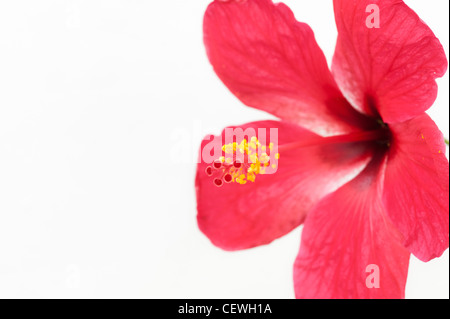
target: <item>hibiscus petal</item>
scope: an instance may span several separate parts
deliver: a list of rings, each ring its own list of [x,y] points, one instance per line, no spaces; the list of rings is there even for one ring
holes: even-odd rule
[[[362,115],[355,111],[343,97],[332,76],[323,53],[315,41],[314,35],[309,26],[296,20],[291,10],[283,4],[274,4],[269,0],[247,0],[241,1],[215,1],[207,9],[204,20],[204,40],[208,56],[217,74],[224,83],[244,104],[270,113],[282,119],[293,122],[320,134],[327,135],[355,131],[354,126],[360,125]]]
[[[417,257],[423,261],[427,261],[442,254],[449,246],[449,163],[445,155],[445,148],[444,137],[432,120],[426,114],[407,122],[399,124],[391,125],[393,141],[390,151],[385,180],[384,202],[390,217],[405,238],[404,245]]]
[[[359,176],[335,192],[327,196],[309,213],[304,225],[300,250],[294,266],[294,279],[296,298],[338,299],[357,299],[404,298],[404,294],[410,254],[401,243],[401,235],[391,223],[381,202],[381,173],[384,162],[376,158]]]
[[[408,7],[400,0],[334,0],[336,22],[339,34],[332,69],[335,79],[349,101],[357,108],[370,115],[381,115],[385,123],[391,123],[405,121],[423,113],[433,104],[437,95],[437,87],[435,79],[444,75],[447,68],[447,60],[441,44],[426,24]],[[379,9],[379,28],[369,28],[366,23],[370,25],[377,21],[372,19],[376,13],[376,5]]]
[[[335,190],[362,170],[372,153],[371,149],[363,143],[355,143],[304,147],[287,149],[287,143],[298,142],[316,141],[324,139],[289,122],[265,121],[246,124],[239,127],[244,130],[262,128],[278,128],[278,143],[281,157],[275,174],[257,175],[255,181],[242,185],[235,183],[225,184],[220,188],[215,186],[212,178],[205,173],[209,163],[202,159],[198,165],[196,181],[198,220],[199,228],[215,245],[226,250],[239,250],[267,244],[291,231],[302,223],[308,210],[322,197]],[[211,143],[222,145],[225,129],[220,137],[202,142],[201,153],[209,153]]]

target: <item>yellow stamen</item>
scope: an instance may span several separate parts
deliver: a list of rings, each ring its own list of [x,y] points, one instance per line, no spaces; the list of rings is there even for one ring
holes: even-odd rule
[[[266,154],[267,149],[272,150],[275,144],[271,143],[267,146],[261,144],[255,136],[249,139],[249,142],[245,139],[238,143],[235,142],[223,145],[221,150],[226,154],[218,159],[218,160],[223,166],[214,168],[222,177],[227,176],[224,180],[226,183],[233,182],[243,185],[250,181],[251,182],[255,182],[257,175],[262,175],[266,174],[266,168],[275,169],[278,167],[267,153]],[[278,160],[281,154],[277,153],[272,155],[272,159]],[[216,183],[219,184],[223,185],[223,183]]]

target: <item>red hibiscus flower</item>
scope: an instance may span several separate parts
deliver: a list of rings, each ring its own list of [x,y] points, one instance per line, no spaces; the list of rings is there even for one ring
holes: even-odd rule
[[[268,0],[217,1],[208,7],[204,20],[204,40],[210,61],[219,77],[235,96],[248,106],[268,112],[278,117],[281,121],[262,121],[239,126],[246,137],[230,141],[225,129],[221,136],[205,139],[201,146],[202,159],[198,166],[196,185],[199,229],[217,246],[226,250],[239,250],[267,244],[304,223],[300,250],[294,266],[294,281],[296,298],[404,298],[410,252],[424,262],[439,256],[449,247],[449,163],[445,156],[444,138],[434,122],[424,113],[433,103],[437,94],[436,78],[443,76],[447,68],[447,60],[439,41],[423,21],[400,0],[334,0],[335,17],[339,34],[331,72],[309,26],[295,20],[294,15],[286,5]],[[369,24],[367,7],[378,8],[380,16],[379,26]],[[278,129],[277,144],[268,143],[269,129]],[[215,160],[211,152],[218,144],[222,147]]]

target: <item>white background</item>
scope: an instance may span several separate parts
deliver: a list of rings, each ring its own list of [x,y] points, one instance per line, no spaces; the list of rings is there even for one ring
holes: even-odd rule
[[[194,191],[195,157],[201,139],[205,133],[217,133],[227,125],[270,118],[267,114],[245,107],[229,93],[213,72],[207,60],[202,42],[202,17],[209,0],[125,1],[111,0],[55,1],[0,1],[0,297],[58,297],[218,298],[293,298],[292,266],[300,244],[300,229],[268,246],[242,252],[226,253],[211,245],[197,228]],[[449,260],[447,251],[443,257],[426,264],[412,258],[407,288],[407,298],[449,298]],[[328,59],[332,57],[336,34],[331,1],[286,0],[300,21],[309,23]],[[448,57],[449,1],[408,0],[408,4],[426,21],[443,43]],[[449,134],[448,74],[439,81],[440,90],[437,102],[429,112],[447,137]]]

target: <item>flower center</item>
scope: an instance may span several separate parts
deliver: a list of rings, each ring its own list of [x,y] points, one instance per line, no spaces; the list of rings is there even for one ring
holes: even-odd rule
[[[327,137],[315,136],[308,139],[281,145],[274,145],[274,142],[267,145],[262,145],[255,135],[248,140],[244,138],[239,142],[235,142],[223,145],[221,149],[221,156],[217,158],[205,170],[206,175],[212,178],[213,184],[218,187],[224,186],[224,184],[235,183],[243,185],[249,182],[255,182],[257,175],[274,174],[278,168],[278,161],[280,157],[280,153],[298,148],[323,145],[365,142],[371,142],[378,149],[387,150],[391,144],[391,133],[388,126],[382,120],[378,120],[373,130],[352,132],[348,134]]]
[[[213,182],[215,186],[220,187],[227,183],[237,183],[243,185],[249,182],[255,182],[257,175],[262,175],[275,172],[277,168],[277,161],[280,155],[273,152],[274,146],[273,142],[266,146],[261,144],[254,135],[250,140],[244,139],[239,143],[235,142],[223,145],[222,150],[223,155],[214,161],[211,165],[206,168],[205,173],[209,176],[213,178]],[[269,152],[273,157],[266,153]]]
[[[388,148],[391,146],[392,136],[391,132],[389,128],[388,124],[384,123],[380,118],[377,122],[378,122],[380,134],[379,139],[376,140],[376,142],[380,145],[385,146]]]

